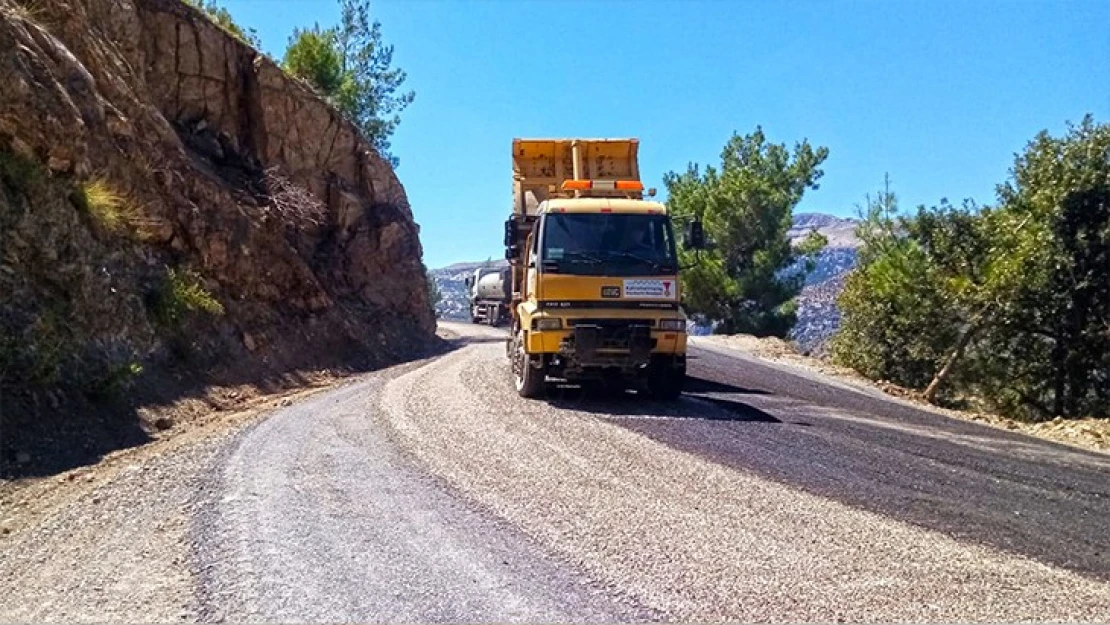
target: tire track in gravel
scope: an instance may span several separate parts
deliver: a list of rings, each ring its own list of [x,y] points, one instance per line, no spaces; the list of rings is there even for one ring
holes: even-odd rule
[[[385,383],[381,407],[402,445],[435,474],[592,576],[656,609],[681,619],[930,621],[1103,620],[1110,614],[1110,585],[1021,556],[970,543],[871,512],[865,511],[666,445],[623,427],[630,417],[628,403],[619,401],[615,415],[606,415],[606,403],[569,397],[552,401],[523,401],[512,392],[502,343],[471,345]],[[734,414],[708,400],[687,397],[675,404],[644,403],[631,410],[642,420],[686,422],[736,419]],[[711,448],[714,430],[690,426],[689,439]],[[460,327],[458,331],[493,337],[490,331]],[[789,458],[766,454],[766,463],[786,462]],[[806,427],[788,420],[773,427]]]
[[[219,491],[195,531],[205,620],[261,621],[518,622],[600,622],[651,619],[651,611],[618,602],[573,570],[550,559],[526,536],[455,496],[443,483],[424,474],[411,460],[398,453],[375,409],[380,388],[392,377],[419,364],[388,370],[276,413],[241,437],[222,458]]]

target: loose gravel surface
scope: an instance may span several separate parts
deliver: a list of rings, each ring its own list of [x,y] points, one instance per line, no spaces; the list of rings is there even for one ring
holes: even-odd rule
[[[195,542],[200,548],[199,561],[208,565],[201,572],[205,620],[257,621],[371,621],[410,622],[449,621],[542,622],[643,620],[651,611],[620,602],[576,572],[551,559],[526,536],[452,494],[445,485],[428,476],[396,452],[375,406],[386,377],[377,376],[286,410],[264,422],[238,442],[223,461],[218,491],[222,496],[199,522]]]
[[[156,459],[126,464],[106,479],[88,471],[77,477],[78,484],[66,484],[65,502],[42,514],[40,519],[0,538],[0,622],[173,622],[196,614],[189,535],[196,491],[206,488],[203,469],[210,465],[216,446],[208,443]]]
[[[79,477],[64,505],[42,508],[33,522],[21,517],[0,538],[0,621],[627,621],[631,620],[1104,621],[1110,619],[1110,555],[1105,520],[1110,517],[1110,464],[1108,458],[925,412],[849,387],[781,371],[753,361],[699,349],[693,356],[691,393],[675,404],[584,396],[576,389],[558,389],[547,401],[522,401],[512,390],[500,331],[452,324],[462,344],[444,356],[371,374],[278,410],[257,424],[113,469],[108,475]],[[0,518],[19,517],[19,510],[3,509]]]

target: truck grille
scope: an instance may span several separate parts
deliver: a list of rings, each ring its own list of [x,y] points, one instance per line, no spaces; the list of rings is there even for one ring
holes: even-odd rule
[[[651,350],[656,347],[657,340],[652,338],[650,324],[631,324],[627,319],[618,324],[609,322],[616,320],[607,320],[605,325],[586,323],[586,320],[578,320],[572,333],[563,341],[561,352],[586,365],[605,361],[615,356],[627,359],[629,363],[645,362],[649,359]]]
[[[577,319],[567,319],[567,325],[571,327],[578,325],[590,325],[608,329],[632,326],[636,325],[654,327],[655,321],[652,319],[636,319],[614,318],[597,319],[587,318],[581,318]]]

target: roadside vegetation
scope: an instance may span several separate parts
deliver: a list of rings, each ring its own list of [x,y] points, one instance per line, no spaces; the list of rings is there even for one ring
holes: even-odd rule
[[[443,298],[442,293],[434,277],[425,269],[425,274],[427,277],[428,301],[434,315],[439,318],[438,307]]]
[[[806,190],[817,189],[828,148],[812,148],[805,139],[791,151],[785,145],[770,143],[760,127],[752,133],[744,136],[734,134],[723,148],[720,167],[690,165],[685,173],[668,172],[663,179],[668,191],[668,209],[679,225],[693,216],[701,218],[712,249],[700,254],[700,263],[695,265],[693,252],[681,251],[682,266],[692,265],[682,275],[685,308],[694,318],[721,333],[785,337],[796,322],[796,300],[814,256],[827,242],[815,232],[800,246],[793,247],[787,233],[792,224],[793,212]]]
[[[103,178],[97,178],[78,185],[76,191],[76,199],[78,206],[87,213],[97,226],[109,232],[116,233],[123,232],[132,226],[140,212],[134,202],[117,190]]]
[[[1016,157],[1010,179],[999,185],[994,205],[942,202],[903,213],[889,184],[864,204],[857,234],[864,245],[838,299],[842,325],[830,342],[831,359],[869,378],[915,391],[926,401],[954,408],[971,408],[1028,421],[1110,415],[1110,126],[1086,117],[1057,138],[1043,131]],[[702,218],[711,247],[695,265],[693,252],[682,251],[684,306],[695,320],[719,333],[785,338],[796,322],[796,299],[824,241],[816,232],[794,246],[787,235],[795,208],[807,190],[817,189],[828,150],[802,141],[791,150],[770,142],[759,127],[751,135],[733,135],[722,150],[720,166],[690,165],[684,173],[667,173],[668,207],[679,225],[693,215]]]
[[[156,320],[168,327],[177,327],[190,313],[202,313],[214,316],[222,316],[225,311],[221,303],[204,287],[201,277],[193,271],[168,268],[157,294],[153,310]]]
[[[1040,132],[1015,160],[1010,179],[999,185],[994,206],[940,204],[903,215],[890,188],[868,200],[859,234],[864,243],[857,268],[850,274],[839,300],[843,324],[831,343],[834,359],[873,379],[885,380],[920,391],[931,402],[960,406],[969,404],[1025,420],[1110,415],[1110,126],[1086,117],[1059,138]]]
[[[291,74],[307,81],[323,94],[359,128],[364,135],[396,169],[400,162],[390,151],[390,138],[400,123],[400,114],[415,98],[413,90],[399,92],[406,79],[406,72],[393,66],[393,46],[384,44],[380,23],[372,19],[368,0],[340,0],[341,18],[339,25],[323,28],[317,24],[310,28],[294,30],[283,58],[282,65]]]

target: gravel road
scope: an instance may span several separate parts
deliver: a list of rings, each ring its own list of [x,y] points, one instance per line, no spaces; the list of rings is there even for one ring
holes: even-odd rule
[[[943,417],[870,393],[724,352],[697,349],[691,364],[692,392],[673,405],[626,398],[592,398],[566,388],[545,401],[521,401],[512,390],[500,331],[450,323],[459,348],[437,358],[377,372],[278,411],[246,430],[123,469],[35,523],[0,539],[0,620],[465,621],[798,620],[930,621],[1109,620],[1110,616],[1110,458]]]

